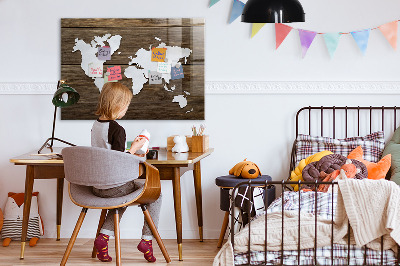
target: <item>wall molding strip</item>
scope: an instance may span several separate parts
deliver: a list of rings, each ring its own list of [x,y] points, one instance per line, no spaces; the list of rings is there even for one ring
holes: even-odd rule
[[[314,81],[289,81],[257,82],[221,82],[206,82],[206,93],[209,94],[400,94],[400,82],[375,81],[367,82],[331,81],[318,82]]]
[[[321,82],[317,81],[270,81],[256,82],[234,81],[211,81],[205,83],[205,93],[213,95],[226,94],[400,94],[400,81],[325,81]],[[56,82],[50,83],[0,83],[0,94],[5,95],[34,94],[32,95],[51,94],[55,93]]]

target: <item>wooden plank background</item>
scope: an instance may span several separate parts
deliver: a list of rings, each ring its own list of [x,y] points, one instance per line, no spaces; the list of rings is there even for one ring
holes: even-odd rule
[[[135,57],[135,53],[141,48],[148,50],[150,46],[155,47],[161,42],[154,38],[159,37],[167,46],[177,46],[191,49],[192,53],[187,59],[186,65],[181,59],[184,72],[184,79],[170,80],[169,84],[151,85],[147,82],[139,94],[134,96],[124,119],[133,120],[204,120],[204,19],[198,18],[185,18],[181,19],[61,19],[61,79],[67,80],[67,84],[76,89],[80,95],[80,99],[77,104],[61,109],[61,120],[96,120],[95,112],[100,91],[94,84],[94,79],[87,77],[81,67],[81,51],[72,52],[77,37],[87,43],[91,42],[95,36],[103,36],[107,34],[122,36],[120,47],[112,56],[112,58],[104,63],[104,70],[111,65],[121,65],[122,73],[129,65],[129,56]],[[191,93],[186,98],[188,102],[186,108],[180,108],[178,103],[171,102],[176,95],[186,95],[184,91]],[[126,78],[123,74],[123,78],[120,82],[130,88],[132,87],[132,79]],[[172,92],[164,90],[164,85],[170,88],[175,85],[176,90]]]

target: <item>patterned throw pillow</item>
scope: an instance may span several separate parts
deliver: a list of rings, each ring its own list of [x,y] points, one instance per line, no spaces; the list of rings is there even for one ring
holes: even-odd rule
[[[342,139],[335,139],[327,137],[322,137],[299,134],[296,140],[295,149],[295,166],[303,159],[316,153],[324,150],[328,150],[334,153],[343,155],[347,157],[349,153],[357,147],[361,146],[364,152],[364,159],[371,162],[378,162],[381,158],[385,143],[384,142],[384,135],[383,131],[378,131],[362,137],[354,137]]]

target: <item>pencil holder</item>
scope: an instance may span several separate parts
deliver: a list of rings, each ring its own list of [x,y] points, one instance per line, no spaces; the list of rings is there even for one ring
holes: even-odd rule
[[[201,136],[192,136],[191,147],[192,148],[191,151],[194,152],[204,152],[208,150],[209,148],[209,136],[207,135],[203,135]]]

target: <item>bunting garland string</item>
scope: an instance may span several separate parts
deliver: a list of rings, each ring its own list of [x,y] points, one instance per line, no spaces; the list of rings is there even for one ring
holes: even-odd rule
[[[302,57],[304,58],[313,41],[317,35],[322,35],[331,58],[332,58],[338,46],[339,42],[341,36],[351,34],[362,54],[365,55],[367,48],[371,30],[380,30],[395,51],[397,48],[397,39],[398,23],[400,20],[396,20],[376,27],[347,32],[330,32],[328,33],[311,31],[298,28],[294,28],[288,25],[277,23],[275,24],[276,44],[276,49],[278,49],[287,36],[292,30],[296,30],[299,32],[300,42],[302,49]],[[228,22],[230,24],[237,19],[241,15],[245,5],[246,4],[239,0],[232,0],[232,7]],[[253,38],[263,27],[267,23],[252,23],[252,29],[251,38]],[[213,6],[221,0],[210,0],[209,7]]]
[[[339,34],[344,35],[348,34],[352,34],[352,32],[357,32],[357,30],[356,31],[346,32],[338,32]],[[376,30],[380,28],[382,26],[388,24],[387,22],[386,24],[383,24],[383,25],[372,28],[368,28],[372,31],[372,30]],[[322,34],[326,34],[329,32],[324,33],[326,32],[317,32],[317,34],[324,35]],[[388,23],[390,23],[394,23],[400,21],[400,20],[397,20],[393,21]],[[298,28],[290,27],[295,30],[299,30],[299,28]],[[362,31],[363,30],[358,30],[358,31]],[[283,25],[285,25],[284,23]]]

